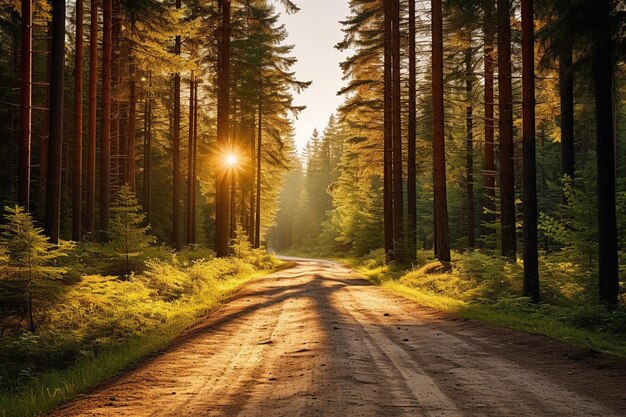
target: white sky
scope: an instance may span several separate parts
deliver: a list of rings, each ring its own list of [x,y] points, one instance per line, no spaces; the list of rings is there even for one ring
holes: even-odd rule
[[[293,15],[282,14],[282,21],[289,33],[288,43],[295,46],[293,53],[299,61],[294,67],[298,78],[303,81],[313,81],[312,85],[300,95],[296,97],[295,103],[299,105],[306,105],[307,109],[300,114],[299,119],[295,121],[295,138],[298,149],[302,150],[315,128],[322,131],[331,115],[343,101],[343,97],[335,95],[344,85],[342,78],[342,72],[338,65],[346,55],[333,47],[344,38],[339,21],[344,20],[349,13],[348,2],[344,0],[300,0],[295,3],[300,7],[301,11]]]

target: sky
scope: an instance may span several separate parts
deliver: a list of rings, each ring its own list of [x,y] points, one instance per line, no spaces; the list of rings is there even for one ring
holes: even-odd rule
[[[345,84],[342,79],[342,72],[338,65],[346,55],[333,47],[344,38],[339,21],[344,20],[349,13],[348,2],[340,0],[301,0],[296,2],[300,8],[299,12],[293,15],[282,14],[281,18],[289,34],[288,43],[295,46],[293,53],[298,60],[294,68],[298,78],[302,81],[313,81],[312,85],[295,99],[295,104],[308,106],[295,121],[295,137],[297,148],[302,150],[316,127],[320,132],[325,128],[330,116],[343,101],[343,97],[336,94]]]

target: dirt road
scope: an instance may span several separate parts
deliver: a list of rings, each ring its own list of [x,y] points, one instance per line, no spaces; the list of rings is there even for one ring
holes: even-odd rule
[[[579,351],[548,339],[449,316],[419,307],[356,278],[349,270],[331,262],[299,260],[295,267],[252,282],[230,302],[181,338],[165,352],[145,362],[78,402],[56,412],[57,416],[435,416],[626,416],[626,364],[591,352]]]

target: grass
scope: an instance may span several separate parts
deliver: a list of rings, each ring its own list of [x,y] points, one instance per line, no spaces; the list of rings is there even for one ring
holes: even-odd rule
[[[134,363],[166,347],[178,336],[226,300],[245,283],[268,272],[266,271],[256,271],[243,273],[220,281],[213,285],[210,297],[204,297],[203,303],[195,303],[181,310],[180,314],[173,315],[170,320],[154,327],[145,334],[127,339],[90,357],[82,358],[70,367],[59,370],[54,369],[38,374],[34,380],[14,391],[0,394],[0,415],[15,416],[35,416],[48,412],[120,373]]]
[[[404,268],[394,265],[384,265],[381,253],[376,253],[364,258],[343,258],[337,260],[354,268],[366,278],[386,290],[424,306],[455,315],[535,334],[541,334],[580,348],[599,350],[626,359],[626,313],[624,306],[616,310],[609,310],[595,303],[595,275],[582,266],[564,262],[557,257],[542,257],[540,261],[543,302],[538,305],[521,296],[523,267],[520,262],[509,262],[498,257],[477,252],[468,254],[454,253],[451,271],[445,271],[429,252],[419,252],[417,263],[411,268]]]

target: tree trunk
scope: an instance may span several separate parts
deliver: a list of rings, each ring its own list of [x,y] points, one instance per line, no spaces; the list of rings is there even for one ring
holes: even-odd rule
[[[146,99],[144,113],[144,173],[143,196],[143,208],[146,214],[147,223],[151,223],[152,213],[151,205],[152,199],[152,159],[151,155],[152,145],[152,96],[152,74],[148,73],[148,89],[146,93]]]
[[[19,167],[18,204],[24,208],[28,213],[30,201],[30,178],[32,119],[32,49],[33,21],[32,23],[33,9],[32,0],[22,0],[21,41],[21,81],[20,114]]]
[[[100,220],[101,240],[107,240],[110,211],[110,196],[111,188],[110,180],[111,158],[111,102],[112,96],[111,92],[112,82],[112,18],[113,0],[104,0],[103,9],[103,52],[102,85],[101,133],[100,158]]]
[[[258,127],[256,161],[256,191],[255,214],[255,219],[254,248],[260,248],[261,220],[261,181],[262,147],[262,131],[263,127],[262,108],[262,84],[261,82],[259,94],[258,115],[258,122],[257,129]]]
[[[566,49],[562,51],[559,57],[560,106],[561,112],[560,128],[561,126],[561,145],[562,175],[566,175],[573,179],[575,174],[575,156],[574,133],[574,81],[572,63],[572,45],[568,44]]]
[[[84,17],[83,0],[76,0],[76,24],[75,67],[74,128],[73,166],[74,170],[72,178],[72,193],[73,201],[72,206],[73,212],[72,239],[77,242],[82,241],[82,181],[83,171],[82,166],[83,144],[83,25]]]
[[[180,186],[180,121],[181,113],[180,109],[181,101],[181,82],[180,73],[174,74],[174,101],[172,153],[173,155],[173,227],[172,231],[173,235],[173,242],[176,250],[180,250],[182,246],[181,241],[180,218],[180,207],[181,203]],[[177,35],[175,41],[175,55],[180,56],[181,51],[181,36]],[[181,9],[181,0],[176,0],[176,8]]]
[[[255,239],[256,228],[255,225],[256,203],[256,191],[255,187],[256,181],[256,144],[255,125],[253,121],[252,125],[250,139],[250,211],[250,223],[249,227],[250,241],[253,246],[254,246],[256,240]]]
[[[194,83],[194,92],[193,123],[194,127],[193,132],[193,153],[192,162],[193,170],[191,175],[193,191],[193,197],[191,205],[191,220],[192,230],[190,243],[194,244],[196,243],[197,227],[196,223],[197,221],[197,217],[196,213],[198,189],[197,188],[197,166],[198,138],[198,79]]]
[[[87,195],[86,230],[90,235],[93,240],[95,231],[96,182],[96,154],[97,116],[97,101],[98,35],[98,12],[99,4],[98,0],[91,0],[90,44],[90,66],[89,89],[89,127],[87,177]]]
[[[187,191],[187,200],[186,233],[187,231],[186,240],[187,245],[190,245],[192,241],[192,224],[193,216],[194,182],[193,174],[194,172],[194,159],[193,157],[194,151],[194,79],[195,75],[192,73],[189,86],[190,86],[189,91],[190,91],[189,98],[189,118],[188,141],[188,168]]]
[[[516,258],[516,226],[515,203],[513,125],[512,96],[511,51],[510,0],[497,0],[498,31],[498,77],[499,91],[500,171],[500,195],[501,217],[501,250],[504,257]]]
[[[136,135],[137,103],[136,80],[136,68],[134,55],[130,54],[129,56],[130,64],[130,86],[129,109],[128,132],[127,168],[127,182],[133,192],[136,193]],[[135,16],[131,15],[131,40],[132,42],[135,30]]]
[[[534,9],[533,0],[522,0],[521,5],[522,33],[522,58],[523,66],[522,70],[523,92],[523,207],[524,221],[523,225],[524,249],[524,296],[529,297],[535,302],[539,302],[540,297],[538,259],[537,224],[536,147],[535,94],[535,74]]]
[[[221,31],[218,50],[219,59],[218,72],[218,101],[217,132],[217,144],[219,152],[223,152],[227,149],[229,137],[229,121],[230,105],[229,101],[230,79],[231,30],[230,26],[231,0],[219,0],[222,17]],[[228,257],[229,249],[228,241],[229,233],[229,207],[228,182],[225,166],[219,166],[216,184],[216,215],[215,248],[218,257]],[[222,161],[217,162],[222,165]]]
[[[417,200],[416,177],[416,20],[416,10],[415,0],[409,0],[409,37],[408,41],[409,75],[409,80],[408,84],[409,94],[408,126],[407,159],[407,178],[408,220],[407,243],[408,261],[414,261],[416,257],[417,243],[417,208],[416,204]]]
[[[469,37],[469,45],[465,52],[466,80],[466,96],[467,101],[466,114],[466,191],[467,237],[467,246],[470,251],[475,247],[475,219],[474,196],[474,161],[473,104],[472,93],[473,95],[472,50],[472,36],[470,30]]]
[[[65,52],[65,21],[66,15],[65,0],[52,0],[52,39],[51,58],[49,135],[48,158],[49,163],[48,178],[46,189],[45,231],[52,243],[58,243],[60,238],[61,187],[63,134],[64,86]]]
[[[617,304],[619,291],[618,250],[616,209],[616,192],[614,130],[612,106],[613,82],[613,59],[611,49],[611,1],[600,1],[596,6],[597,20],[601,23],[597,34],[598,40],[594,46],[593,67],[593,73],[595,89],[596,133],[598,208],[599,276],[599,298],[601,302],[611,306]]]
[[[384,0],[384,107],[384,176],[383,183],[384,225],[384,237],[386,260],[388,262],[394,260],[394,239],[393,218],[394,214],[393,207],[393,171],[392,167],[393,163],[393,139],[392,135],[393,129],[392,76],[392,52],[393,0]]]
[[[400,37],[400,0],[393,0],[393,13],[392,56],[393,114],[393,131],[392,135],[393,147],[393,209],[394,239],[394,252],[397,261],[404,262],[404,229],[403,174],[402,136],[401,133],[402,124],[401,115],[401,86]]]
[[[495,178],[497,174],[495,166],[494,137],[495,116],[494,115],[494,43],[494,0],[485,0],[484,5],[484,11],[485,19],[483,23],[484,29],[484,89],[485,137],[485,163],[484,167],[485,173],[485,207],[486,211],[485,220],[485,224],[491,224],[495,222],[496,218],[495,213],[496,189]],[[485,231],[492,235],[493,232],[487,227]]]
[[[435,245],[437,258],[442,262],[447,262],[451,261],[448,231],[448,219],[446,173],[444,121],[444,87],[443,46],[443,31],[442,0],[432,0],[432,67],[433,73],[432,77],[433,101],[433,152],[434,174],[434,203]]]
[[[39,185],[39,190],[41,201],[45,201],[47,187],[48,165],[49,126],[50,90],[49,78],[51,66],[51,52],[52,47],[51,26],[51,22],[48,22],[47,27],[47,44],[46,71],[45,71],[48,83],[44,92],[44,99],[46,111],[44,111],[42,122],[42,127],[40,147]]]

